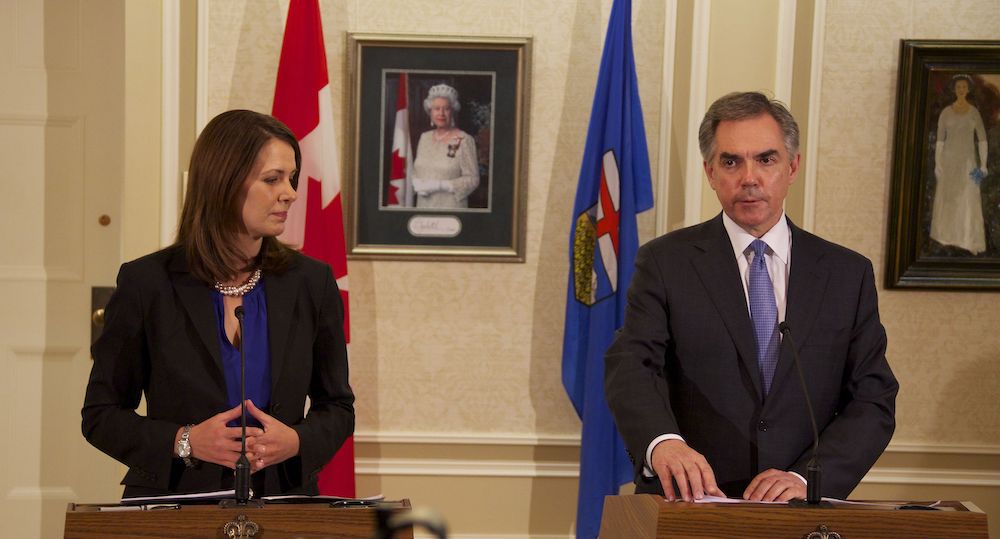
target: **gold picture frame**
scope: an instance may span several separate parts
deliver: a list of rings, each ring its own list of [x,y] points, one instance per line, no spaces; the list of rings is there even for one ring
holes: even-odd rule
[[[512,262],[524,262],[529,84],[531,41],[529,37],[431,36],[348,33],[349,127],[347,177],[344,183],[348,258],[357,259],[429,260]],[[447,157],[438,154],[439,160],[457,170],[456,160],[463,159],[462,175],[471,168],[478,179],[471,192],[456,192],[442,207],[414,193],[411,183],[417,169],[426,176],[429,166],[421,168],[421,141],[434,129],[424,103],[432,88],[446,86],[458,105],[453,118],[454,143],[449,142]],[[393,144],[410,146],[408,152],[396,148],[407,160],[393,155]],[[425,142],[427,155],[432,155],[431,143]]]

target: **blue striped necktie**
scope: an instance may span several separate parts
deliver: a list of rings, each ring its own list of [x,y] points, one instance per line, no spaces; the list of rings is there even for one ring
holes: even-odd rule
[[[756,239],[750,244],[755,254],[749,269],[748,289],[750,309],[756,340],[759,366],[764,396],[769,392],[777,363],[779,350],[778,315],[773,286],[767,268],[765,256],[768,246],[763,240]]]

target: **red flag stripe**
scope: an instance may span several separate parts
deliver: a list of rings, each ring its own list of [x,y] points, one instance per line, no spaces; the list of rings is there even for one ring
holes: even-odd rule
[[[300,203],[296,211],[305,210],[301,247],[304,253],[330,264],[334,278],[346,285],[347,268],[340,186],[336,164],[330,103],[320,103],[324,99],[329,101],[328,76],[318,0],[291,0],[279,63],[272,114],[290,127],[300,142],[303,158],[299,189]],[[355,480],[353,437],[350,437],[321,472],[318,481],[320,494],[353,497],[356,491]],[[345,313],[344,332],[349,343],[349,316],[348,293],[345,285],[341,290]]]
[[[407,161],[411,158],[409,150],[409,144],[407,81],[407,73],[400,73],[397,92],[396,109],[394,124],[393,143],[390,166],[387,202],[390,206],[406,205],[404,188],[407,176]]]
[[[319,123],[319,104],[316,97],[320,89],[328,85],[327,67],[318,0],[292,0],[290,4],[279,62],[272,115],[282,120],[300,140],[310,133]]]

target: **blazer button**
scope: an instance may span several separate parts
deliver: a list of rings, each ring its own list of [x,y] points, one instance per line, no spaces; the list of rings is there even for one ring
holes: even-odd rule
[[[272,403],[271,408],[272,415],[273,414],[279,412],[280,408],[281,408],[279,403]]]
[[[760,420],[758,423],[758,430],[762,432],[766,432],[769,426],[767,422],[764,420]]]

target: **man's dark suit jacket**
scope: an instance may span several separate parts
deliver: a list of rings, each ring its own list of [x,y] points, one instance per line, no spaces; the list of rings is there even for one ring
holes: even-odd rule
[[[130,467],[123,481],[126,497],[232,489],[233,470],[204,462],[189,470],[173,453],[176,431],[185,424],[196,424],[229,408],[211,287],[191,275],[182,249],[174,246],[123,265],[118,275],[118,287],[107,306],[104,332],[92,348],[93,365],[82,412],[83,433],[91,444]],[[344,311],[340,293],[327,265],[296,253],[291,267],[281,274],[265,274],[262,280],[266,298],[271,367],[271,405],[266,412],[297,431],[300,441],[300,455],[254,474],[255,494],[299,493],[316,494],[317,474],[354,430],[353,394],[349,385],[346,345],[343,329]],[[141,417],[135,411],[145,391],[147,414]],[[309,412],[304,416],[305,396],[310,398]]]
[[[690,447],[706,456],[720,487],[728,496],[740,496],[755,475],[770,468],[794,471],[805,477],[813,436],[787,337],[784,341],[769,395],[763,399],[753,328],[733,248],[720,215],[704,223],[665,235],[642,246],[637,254],[635,274],[629,290],[625,322],[606,355],[605,388],[608,402],[636,469],[637,492],[663,492],[658,479],[642,476],[647,447],[655,437],[668,433],[680,434]],[[894,406],[898,385],[885,359],[886,335],[879,318],[872,266],[865,257],[803,231],[789,222],[792,236],[785,319],[800,354],[804,374],[821,433],[822,495],[846,498],[888,444],[894,429]]]

